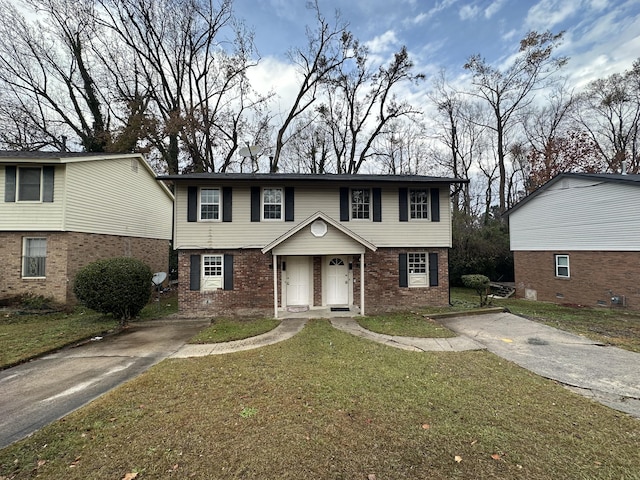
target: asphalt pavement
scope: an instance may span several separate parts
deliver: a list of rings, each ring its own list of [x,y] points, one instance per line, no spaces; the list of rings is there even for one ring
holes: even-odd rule
[[[469,337],[480,343],[493,353],[539,375],[556,381],[576,392],[618,410],[640,418],[640,354],[614,347],[602,345],[587,338],[566,332],[508,313],[494,313],[465,317],[457,317],[438,320],[456,333]]]
[[[57,352],[0,372],[0,448],[3,448],[84,405],[122,383],[140,374],[156,363],[176,352],[189,338],[209,324],[208,320],[187,320],[181,319],[131,323],[130,327],[121,333],[90,342],[74,348],[66,348]]]

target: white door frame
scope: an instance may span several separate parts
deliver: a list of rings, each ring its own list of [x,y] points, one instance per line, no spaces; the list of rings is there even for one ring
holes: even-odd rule
[[[348,306],[353,304],[353,278],[352,269],[349,267],[352,260],[351,255],[325,255],[323,259],[323,306]],[[333,303],[329,303],[331,299],[329,298],[330,284],[329,270],[331,261],[336,258],[340,259],[344,264],[345,276],[346,284],[344,284],[344,288],[346,295],[345,302]],[[340,282],[342,280],[335,278],[336,281]]]

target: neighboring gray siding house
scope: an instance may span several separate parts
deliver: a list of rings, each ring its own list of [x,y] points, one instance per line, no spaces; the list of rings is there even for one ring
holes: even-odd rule
[[[155,271],[167,271],[172,227],[173,195],[167,187],[155,179],[155,174],[140,154],[100,154],[53,152],[22,152],[0,151],[0,299],[18,297],[25,294],[41,295],[62,303],[75,302],[72,291],[74,275],[79,268],[97,259],[120,256],[129,256],[141,259]]]
[[[516,290],[519,297],[558,303],[577,304],[588,306],[624,306],[640,311],[640,175],[566,173],[555,177],[509,210],[510,245],[514,255]]]
[[[338,308],[361,312],[395,310],[427,305],[447,305],[449,300],[448,269],[448,250],[451,246],[450,185],[461,180],[423,176],[271,174],[173,174],[159,178],[175,185],[174,246],[178,250],[180,311],[184,313],[274,313],[288,309]]]

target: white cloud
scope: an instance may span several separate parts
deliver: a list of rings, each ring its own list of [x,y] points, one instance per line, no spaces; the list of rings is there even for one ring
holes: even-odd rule
[[[556,25],[563,22],[576,13],[581,7],[581,2],[577,1],[551,0],[542,0],[529,9],[525,22],[528,28],[535,30],[544,30],[553,28]]]
[[[461,20],[470,20],[476,18],[480,12],[480,8],[474,5],[465,5],[460,8],[459,12],[459,16]]]
[[[396,46],[400,43],[397,37],[395,32],[392,30],[388,30],[382,34],[364,43],[369,49],[371,53],[376,54],[387,52],[394,50]]]
[[[484,15],[486,19],[490,19],[501,9],[504,4],[506,0],[494,0],[486,9],[485,8]]]

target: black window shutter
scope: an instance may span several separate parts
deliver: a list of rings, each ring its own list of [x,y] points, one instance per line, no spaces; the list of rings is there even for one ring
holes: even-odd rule
[[[261,215],[260,210],[261,201],[260,200],[260,187],[251,187],[251,222],[260,222]]]
[[[399,287],[408,287],[407,254],[402,252],[399,256]]]
[[[294,187],[285,187],[284,193],[285,197],[285,221],[290,222],[294,221],[294,207],[295,203],[294,196]]]
[[[5,166],[5,202],[15,202],[16,194],[16,166]]]
[[[345,187],[340,187],[340,221],[349,221],[349,207],[350,203],[349,198],[349,188]]]
[[[429,253],[429,286],[439,286],[438,271],[438,253]]]
[[[50,203],[54,201],[54,172],[55,166],[43,166],[43,202]]]
[[[431,212],[431,222],[440,222],[440,209],[439,192],[439,188],[430,188]]]
[[[224,271],[223,290],[233,290],[233,255],[229,254],[224,254]]]
[[[187,211],[187,222],[197,222],[198,218],[198,188],[194,186],[188,186]]]
[[[222,222],[232,222],[232,187],[223,187],[222,191],[223,203]]]
[[[399,188],[398,195],[399,193],[399,221],[404,222],[408,221],[408,188]]]
[[[201,259],[201,255],[190,255],[190,290],[195,291],[200,290],[200,281],[201,277],[200,273]]]
[[[373,222],[382,222],[381,215],[381,188],[372,188],[373,198]]]

